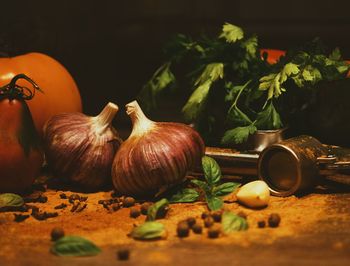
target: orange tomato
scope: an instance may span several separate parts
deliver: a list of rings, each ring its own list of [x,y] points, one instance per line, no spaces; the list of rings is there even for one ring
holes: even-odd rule
[[[82,106],[81,97],[77,86],[73,78],[64,66],[50,56],[40,53],[30,53],[13,57],[0,58],[0,86],[7,85],[15,75],[23,73],[35,81],[44,93],[36,92],[35,97],[31,100],[27,102],[34,121],[35,126],[39,134],[42,135],[42,129],[45,122],[54,115],[64,112],[82,112]],[[31,88],[31,86],[26,80],[19,80],[17,84]]]

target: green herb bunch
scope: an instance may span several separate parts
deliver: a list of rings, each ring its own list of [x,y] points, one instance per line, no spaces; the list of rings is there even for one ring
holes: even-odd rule
[[[194,40],[184,35],[176,35],[165,48],[166,56],[168,60],[158,68],[152,77],[145,85],[138,95],[138,100],[146,111],[157,108],[157,100],[163,92],[170,88],[174,91],[182,94],[184,92],[188,97],[182,109],[186,122],[192,123],[205,139],[207,144],[222,144],[226,146],[245,142],[249,136],[258,130],[269,130],[281,128],[288,124],[290,116],[304,108],[312,101],[316,83],[323,81],[331,81],[345,78],[350,68],[348,63],[343,61],[338,47],[326,56],[326,50],[318,39],[298,49],[290,50],[274,64],[268,64],[267,59],[267,54],[261,54],[257,36],[246,36],[241,28],[226,22],[217,38],[204,37]]]

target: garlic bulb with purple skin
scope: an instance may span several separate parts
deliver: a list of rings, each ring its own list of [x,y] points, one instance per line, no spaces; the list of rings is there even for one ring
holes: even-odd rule
[[[112,177],[113,183],[117,191],[123,194],[130,195],[137,197],[154,195],[161,190],[165,188],[181,182],[185,177],[187,172],[200,164],[205,148],[204,143],[199,134],[193,129],[185,124],[168,122],[155,122],[148,119],[144,114],[137,102],[134,101],[126,105],[126,111],[132,120],[133,128],[131,134],[127,140],[123,142],[115,157],[112,168]]]
[[[122,141],[118,136],[117,132],[111,125],[113,119],[118,111],[118,106],[112,103],[108,103],[99,115],[91,117],[81,113],[65,113],[54,116],[45,123],[44,130],[44,143],[46,159],[55,176],[59,177],[88,189],[97,189],[111,181],[111,168],[115,154]]]

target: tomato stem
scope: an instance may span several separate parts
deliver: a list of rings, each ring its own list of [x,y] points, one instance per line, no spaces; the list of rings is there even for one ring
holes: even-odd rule
[[[34,97],[35,93],[36,89],[37,90],[43,93],[43,92],[35,82],[30,78],[24,74],[18,74],[11,79],[10,83],[2,87],[0,87],[0,96],[7,96],[11,98],[20,98],[26,100],[30,100]],[[32,90],[24,86],[21,86],[15,83],[20,79],[24,79],[30,83],[33,86],[34,90]]]

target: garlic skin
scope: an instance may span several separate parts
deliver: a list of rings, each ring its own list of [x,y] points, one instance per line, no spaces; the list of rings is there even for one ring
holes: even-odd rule
[[[193,129],[185,124],[168,122],[155,122],[150,120],[145,116],[137,102],[134,101],[126,105],[127,113],[130,117],[132,121],[133,127],[131,134],[127,140],[123,142],[115,157],[112,168],[112,175],[113,183],[117,191],[123,194],[130,195],[137,197],[142,196],[153,196],[162,189],[181,182],[185,177],[187,172],[200,164],[205,148],[204,143],[199,134]]]
[[[264,181],[258,180],[256,181],[250,182],[246,184],[240,188],[236,195],[238,201],[244,205],[248,207],[255,208],[259,208],[267,206],[270,198],[270,191],[268,186]]]
[[[98,116],[92,117],[79,113],[65,113],[54,116],[45,123],[44,130],[44,141],[45,153],[47,161],[56,176],[67,180],[89,189],[95,189],[99,188],[108,182],[111,178],[111,168],[114,156],[122,141],[118,136],[117,131],[112,127],[111,123],[118,110],[118,106],[109,102]]]

